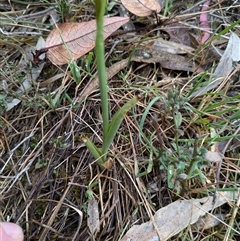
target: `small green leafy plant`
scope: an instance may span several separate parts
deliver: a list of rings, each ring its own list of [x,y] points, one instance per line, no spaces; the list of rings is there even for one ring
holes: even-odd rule
[[[139,128],[140,140],[147,149],[149,153],[149,159],[146,167],[141,168],[138,174],[139,177],[146,175],[152,171],[154,159],[158,161],[161,170],[165,170],[167,173],[167,179],[168,187],[175,190],[179,193],[186,188],[187,182],[190,179],[197,176],[201,179],[204,178],[201,172],[202,166],[204,165],[206,149],[198,146],[198,139],[195,140],[191,139],[179,139],[183,131],[181,130],[184,119],[182,116],[182,112],[191,111],[191,107],[188,102],[188,98],[183,97],[177,90],[169,91],[167,98],[159,96],[156,96],[149,104],[146,108],[142,116],[142,118],[139,124]],[[159,100],[165,103],[168,115],[172,117],[175,131],[174,137],[171,142],[171,146],[167,149],[163,148],[158,149],[153,146],[153,140],[156,135],[157,137],[157,130],[150,135],[152,136],[146,136],[143,130],[144,123],[149,113],[152,106]]]
[[[186,180],[190,179],[197,176],[201,179],[204,178],[201,173],[201,168],[204,163],[204,157],[206,152],[206,148],[198,148],[198,138],[196,135],[194,143],[186,141],[185,145],[179,145],[179,137],[181,134],[180,128],[182,124],[183,118],[181,113],[181,109],[186,109],[184,110],[189,111],[188,98],[182,97],[178,91],[169,91],[167,99],[165,102],[173,119],[175,130],[175,135],[174,139],[172,143],[172,152],[170,153],[167,151],[163,151],[160,158],[160,162],[167,164],[168,182],[169,188],[175,188],[179,193],[183,187],[185,189]],[[181,185],[176,185],[177,183],[181,183]]]

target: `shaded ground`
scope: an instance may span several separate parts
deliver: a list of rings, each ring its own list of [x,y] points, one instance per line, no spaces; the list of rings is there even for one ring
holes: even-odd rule
[[[109,99],[111,107],[111,116],[125,103],[135,95],[141,95],[139,103],[126,117],[111,147],[109,165],[107,169],[101,171],[81,140],[82,135],[88,135],[96,145],[100,145],[102,134],[101,103],[98,89],[83,101],[72,105],[96,72],[94,51],[78,60],[78,66],[82,67],[82,83],[78,86],[73,79],[67,66],[56,67],[49,62],[44,63],[41,73],[34,82],[28,73],[33,68],[29,60],[32,56],[29,47],[36,45],[39,36],[46,37],[54,25],[49,14],[59,21],[87,21],[95,18],[94,6],[90,1],[48,2],[0,1],[1,35],[0,41],[1,99],[0,136],[1,220],[16,222],[23,227],[27,240],[119,240],[133,224],[140,224],[148,220],[159,209],[179,199],[200,198],[213,193],[215,187],[216,165],[203,162],[203,152],[213,146],[221,151],[226,148],[220,175],[220,188],[228,190],[239,187],[239,153],[238,142],[239,112],[239,74],[237,70],[230,81],[202,97],[191,99],[187,98],[208,75],[164,68],[158,63],[142,63],[132,62],[109,81]],[[148,29],[146,28],[156,22],[154,17],[139,18],[130,14],[132,21],[136,28],[144,28],[134,32],[114,35],[106,41],[106,65],[110,67],[121,59],[129,57],[133,48],[146,37],[153,39],[157,34],[167,40],[171,37],[166,30],[172,21],[182,22],[191,26],[187,31],[193,33],[195,37],[200,37],[199,24],[199,12],[202,5],[195,5],[198,1],[174,1],[165,18],[160,16],[161,24]],[[206,230],[201,229],[194,231],[189,228],[170,240],[224,240],[229,225],[239,230],[240,212],[232,219],[234,203],[220,208],[214,212],[226,215],[223,223]],[[210,6],[209,19],[213,33],[220,33],[223,29],[239,19],[239,1],[213,1]],[[210,73],[220,59],[209,46],[195,56],[195,63]],[[98,232],[91,234],[87,222],[87,208],[91,198],[97,200],[100,219],[100,227]],[[194,172],[188,180],[182,181],[179,175],[186,174],[193,158],[200,158],[198,169],[201,175]],[[216,40],[215,44],[221,52],[226,48],[228,33]],[[17,92],[26,78],[30,78],[33,86],[27,91]],[[6,109],[14,98],[21,102],[7,112]],[[239,240],[239,234],[232,232],[226,240]],[[118,16],[118,3],[107,13]],[[239,24],[232,29],[239,35]],[[112,49],[113,44],[118,40],[122,40]],[[198,152],[194,154],[194,147]],[[148,45],[143,46],[148,49]]]

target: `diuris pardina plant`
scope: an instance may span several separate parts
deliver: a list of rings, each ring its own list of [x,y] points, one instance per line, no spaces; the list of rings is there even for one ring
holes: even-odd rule
[[[110,121],[109,117],[109,113],[108,90],[106,73],[105,58],[104,60],[105,52],[104,46],[103,23],[104,15],[106,7],[106,0],[95,0],[95,4],[97,25],[97,30],[95,47],[97,64],[97,68],[99,80],[100,91],[102,112],[103,126],[103,140],[102,147],[98,148],[89,138],[85,137],[83,139],[88,149],[97,161],[101,168],[104,168],[104,164],[107,160],[108,155],[108,151],[113,140],[126,114],[130,109],[136,105],[138,98],[136,97],[132,98],[117,111],[114,115]]]

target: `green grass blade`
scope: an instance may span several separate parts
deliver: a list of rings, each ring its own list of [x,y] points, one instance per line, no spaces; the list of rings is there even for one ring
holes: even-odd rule
[[[146,108],[142,116],[139,126],[141,132],[142,132],[144,124],[148,114],[150,111],[150,110],[154,104],[156,102],[160,99],[162,98],[158,96],[157,96],[153,98]]]
[[[81,76],[79,68],[76,63],[77,62],[73,61],[69,63],[69,67],[70,67],[72,75],[76,83],[79,84],[81,83]]]
[[[93,156],[97,161],[97,162],[99,165],[103,164],[103,156],[101,150],[98,148],[96,146],[88,137],[84,136],[82,139],[82,140],[85,144],[87,148]]]
[[[131,108],[135,106],[138,101],[138,97],[134,97],[122,106],[121,109],[118,110],[113,117],[109,125],[108,131],[106,137],[103,142],[102,150],[102,154],[103,153],[107,152],[122,122],[126,114]]]

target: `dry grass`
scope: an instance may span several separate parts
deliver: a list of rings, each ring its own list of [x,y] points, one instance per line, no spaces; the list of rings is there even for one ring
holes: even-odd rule
[[[41,74],[28,91],[20,94],[17,91],[32,67],[29,61],[31,54],[26,54],[26,47],[35,46],[39,35],[45,37],[53,27],[49,13],[54,14],[60,18],[64,15],[67,20],[82,21],[94,18],[94,9],[90,1],[69,1],[65,11],[55,11],[56,3],[48,3],[32,2],[28,4],[23,1],[6,1],[0,3],[1,30],[0,43],[0,69],[2,86],[0,100],[3,107],[15,97],[22,101],[9,111],[2,111],[0,118],[0,163],[1,199],[0,220],[18,222],[23,227],[27,240],[118,240],[132,225],[148,221],[155,211],[180,198],[200,198],[215,187],[215,165],[202,167],[201,172],[207,179],[193,178],[184,183],[185,190],[179,192],[177,187],[169,188],[166,170],[171,162],[174,168],[186,161],[190,151],[194,144],[197,132],[199,136],[198,148],[208,148],[214,143],[226,145],[227,140],[233,140],[226,152],[221,171],[220,188],[239,187],[239,156],[238,139],[231,136],[238,134],[239,113],[238,109],[240,98],[234,91],[240,91],[237,72],[232,81],[222,87],[214,94],[184,102],[177,111],[182,112],[183,120],[179,130],[174,124],[174,109],[200,79],[199,75],[166,70],[157,64],[150,65],[134,63],[109,81],[111,115],[128,100],[137,94],[141,94],[142,98],[136,108],[127,115],[111,148],[109,168],[101,171],[81,140],[81,136],[86,133],[97,145],[101,143],[102,127],[99,91],[95,92],[81,103],[71,105],[78,97],[85,85],[95,73],[95,60],[89,61],[90,55],[84,56],[77,64],[87,71],[82,72],[82,84],[77,86],[66,66],[58,68],[46,62]],[[212,4],[211,14],[212,28],[218,33],[227,25],[233,23],[240,15],[238,2],[223,0]],[[227,234],[228,225],[220,224],[210,229],[197,231],[185,230],[171,240],[217,240],[239,240],[239,235],[233,233]],[[100,231],[93,236],[89,232],[87,221],[87,208],[90,196],[98,201],[100,220]],[[181,22],[190,15],[197,16],[200,6],[187,11],[194,1],[174,1],[173,6],[169,11],[176,20],[181,14]],[[240,215],[236,204],[222,206],[215,212],[227,215],[224,222],[239,230]],[[124,57],[129,56],[132,46],[129,42],[123,42],[111,53],[106,62],[108,66]],[[168,93],[176,89],[176,103],[172,107]],[[106,41],[106,50],[110,51],[114,37]],[[223,49],[227,46],[224,38],[220,38],[218,44]],[[206,63],[208,70],[216,63]],[[148,105],[154,98],[158,98],[152,106]],[[199,25],[193,20],[188,20],[189,24]],[[149,110],[144,118],[143,113],[149,106]],[[233,29],[239,34],[239,25]],[[61,97],[54,102],[57,93]],[[201,61],[207,60],[203,54]],[[153,17],[146,20],[152,23]],[[180,173],[175,169],[176,174],[173,179]],[[229,93],[234,95],[231,100]],[[217,134],[214,140],[214,130]]]

